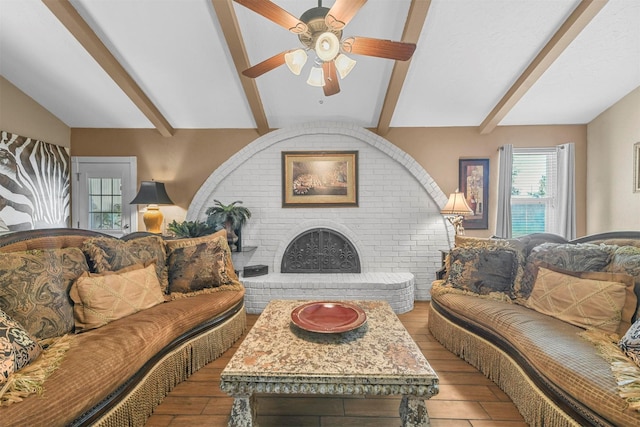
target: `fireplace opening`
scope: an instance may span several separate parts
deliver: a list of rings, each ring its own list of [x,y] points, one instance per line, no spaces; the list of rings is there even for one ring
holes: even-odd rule
[[[304,232],[300,234],[290,242],[285,251],[282,259],[281,268],[281,273],[360,273],[361,269],[359,257],[354,245],[341,233],[327,228],[316,228]]]

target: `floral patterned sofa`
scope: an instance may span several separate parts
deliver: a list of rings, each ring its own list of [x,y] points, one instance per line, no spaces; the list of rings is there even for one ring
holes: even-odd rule
[[[640,232],[614,232],[586,237],[569,242],[558,236],[547,234],[535,234],[512,240],[480,239],[458,236],[446,262],[446,278],[433,283],[429,320],[429,330],[445,347],[477,368],[496,383],[513,401],[529,425],[536,426],[640,426],[640,325],[638,303],[640,296]]]
[[[136,233],[123,240],[85,230],[67,229],[16,232],[0,237],[0,424],[4,426],[60,426],[64,425],[143,426],[155,407],[173,387],[226,350],[239,338],[245,329],[244,288],[235,275],[224,231],[200,238],[167,240],[155,235]]]

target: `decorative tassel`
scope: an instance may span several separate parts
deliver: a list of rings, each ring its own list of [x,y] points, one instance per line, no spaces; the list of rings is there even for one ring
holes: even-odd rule
[[[581,427],[578,423],[569,417],[538,389],[533,382],[519,366],[505,353],[489,342],[468,332],[463,328],[449,321],[431,308],[428,323],[431,333],[443,346],[469,363],[498,385],[512,400],[525,420],[530,425],[547,425],[557,427]]]
[[[616,380],[620,397],[624,399],[633,410],[640,411],[640,368],[624,354],[620,348],[615,344],[619,338],[616,334],[610,335],[594,330],[587,330],[579,334],[580,337],[592,343],[598,350],[599,355],[604,359],[610,363],[612,372]]]
[[[45,381],[60,365],[74,338],[73,334],[68,334],[61,337],[44,340],[40,343],[44,349],[37,359],[19,371],[12,374],[4,385],[0,391],[0,406],[7,405],[21,401],[25,398],[32,394],[41,394],[43,391],[43,385]]]

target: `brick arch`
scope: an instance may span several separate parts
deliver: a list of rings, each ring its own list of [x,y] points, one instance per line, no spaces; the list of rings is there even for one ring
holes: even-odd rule
[[[385,139],[361,127],[351,124],[328,122],[314,122],[309,124],[278,130],[258,138],[231,157],[212,173],[197,192],[187,212],[187,220],[205,219],[207,209],[217,199],[225,201],[240,200],[253,211],[252,218],[243,229],[244,244],[259,247],[250,256],[250,264],[267,264],[270,272],[279,273],[282,255],[289,241],[312,224],[340,232],[352,241],[360,254],[362,273],[412,273],[415,278],[416,299],[428,299],[435,273],[441,266],[441,249],[449,249],[453,241],[453,229],[439,212],[448,199],[424,168],[405,152]],[[359,208],[283,208],[281,204],[281,151],[350,150],[356,147],[359,151]],[[394,175],[385,175],[387,170]]]
[[[368,144],[385,153],[409,171],[422,186],[435,203],[439,206],[445,206],[447,197],[423,167],[404,151],[380,136],[364,128],[351,124],[339,122],[314,122],[308,124],[276,130],[260,137],[236,153],[212,173],[196,193],[189,207],[187,214],[187,220],[193,220],[204,217],[209,197],[220,183],[229,173],[237,168],[258,152],[263,150],[274,144],[290,139],[305,135],[316,135],[320,134],[333,135],[346,135],[357,139]]]

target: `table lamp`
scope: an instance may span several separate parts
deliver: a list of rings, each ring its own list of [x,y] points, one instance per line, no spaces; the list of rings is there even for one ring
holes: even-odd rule
[[[164,183],[153,181],[142,181],[138,193],[129,204],[148,204],[147,209],[143,216],[143,221],[148,232],[159,234],[162,232],[163,215],[159,208],[159,204],[170,205],[174,204],[167,194]]]
[[[441,214],[445,216],[454,227],[456,235],[464,235],[464,230],[462,223],[464,216],[475,214],[466,201],[464,194],[456,189],[456,191],[450,195],[445,207],[441,210]]]

